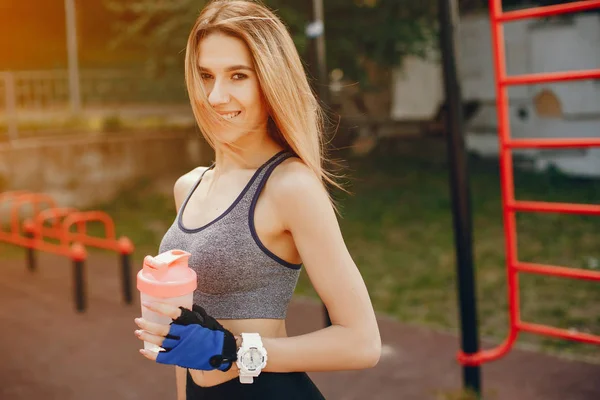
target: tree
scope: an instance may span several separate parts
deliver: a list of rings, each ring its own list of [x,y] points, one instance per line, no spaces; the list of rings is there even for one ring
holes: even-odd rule
[[[188,34],[200,8],[204,6],[207,0],[131,0],[127,1],[115,0],[104,0],[105,6],[116,15],[114,26],[116,33],[113,39],[110,43],[110,47],[115,48],[126,42],[139,44],[148,51],[147,65],[153,75],[162,75],[167,69],[179,67],[183,57],[180,52],[184,49]]]
[[[340,68],[347,78],[361,81],[365,86],[371,83],[366,72],[366,63],[372,63],[384,67],[398,66],[406,55],[426,55],[429,49],[436,44],[435,27],[435,0],[325,0],[325,21],[327,45],[328,69]],[[116,46],[125,41],[136,41],[147,47],[149,54],[149,64],[155,73],[161,73],[172,67],[180,68],[183,58],[183,53],[188,33],[201,8],[206,4],[208,0],[105,0],[105,5],[117,15],[118,33],[111,45]],[[311,20],[311,1],[279,0],[265,0],[266,4],[278,14],[289,28],[299,52],[308,60],[309,40],[305,34],[305,27]]]

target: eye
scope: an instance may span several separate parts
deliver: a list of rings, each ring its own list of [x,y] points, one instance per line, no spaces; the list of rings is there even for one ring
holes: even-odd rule
[[[232,76],[233,80],[242,80],[247,78],[248,76],[242,73],[236,73]]]
[[[207,73],[203,73],[202,72],[201,77],[204,80],[211,79],[212,77],[213,76]]]

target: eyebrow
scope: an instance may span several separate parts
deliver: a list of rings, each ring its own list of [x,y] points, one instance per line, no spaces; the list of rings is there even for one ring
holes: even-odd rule
[[[230,72],[238,70],[246,70],[254,72],[254,69],[245,65],[235,65],[225,68],[226,73],[227,72]],[[200,66],[199,65],[199,70],[203,72],[210,72],[210,69]]]

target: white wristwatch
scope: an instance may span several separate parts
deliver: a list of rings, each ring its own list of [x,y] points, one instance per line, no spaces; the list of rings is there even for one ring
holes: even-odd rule
[[[242,343],[240,348],[237,353],[237,359],[236,363],[239,369],[239,377],[241,383],[253,383],[253,378],[259,375],[266,365],[267,361],[267,351],[263,346],[261,338],[258,333],[241,333]]]

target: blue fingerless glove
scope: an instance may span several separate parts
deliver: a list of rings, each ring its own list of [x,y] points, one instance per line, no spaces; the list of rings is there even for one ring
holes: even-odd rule
[[[194,305],[192,310],[181,307],[182,313],[180,317],[174,320],[171,324],[169,332],[161,347],[166,350],[158,352],[156,363],[175,365],[186,368],[209,371],[216,369],[223,371],[227,371],[237,359],[236,342],[234,336],[212,317],[208,316],[202,307]]]

